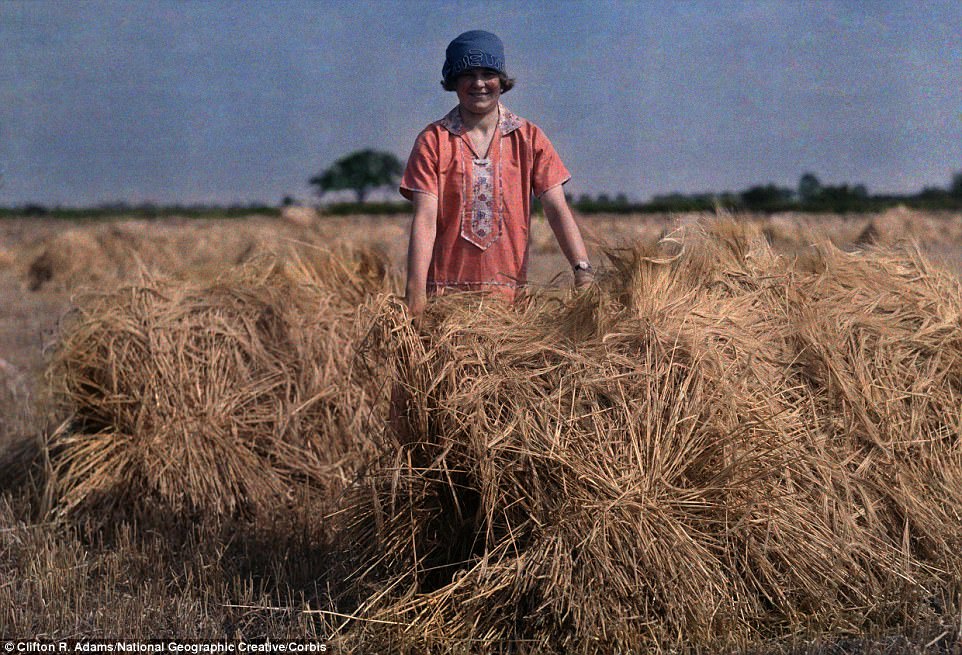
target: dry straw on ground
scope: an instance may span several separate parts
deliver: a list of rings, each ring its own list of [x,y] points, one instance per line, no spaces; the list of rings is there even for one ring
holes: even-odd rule
[[[30,433],[31,417],[31,401],[26,376],[14,365],[0,357],[0,490],[16,488],[23,485],[30,476],[32,459],[37,450],[37,441]]]
[[[398,398],[407,397],[401,422],[383,438],[381,463],[355,491],[346,533],[358,556],[353,580],[359,604],[352,642],[397,651],[489,652],[510,647],[529,652],[642,652],[650,647],[713,649],[797,636],[895,630],[936,620],[957,598],[962,572],[962,297],[958,283],[928,266],[911,248],[846,253],[824,243],[787,258],[775,253],[757,227],[720,221],[705,228],[697,225],[657,246],[617,251],[595,289],[568,299],[535,298],[519,309],[446,298],[433,305],[421,331],[415,330],[395,302],[374,307],[382,361],[397,363]]]
[[[828,240],[840,248],[881,244],[890,246],[911,241],[925,250],[938,250],[950,244],[957,245],[962,242],[962,220],[959,214],[935,214],[917,211],[902,207],[897,207],[878,214],[852,215],[841,218],[835,215],[778,214],[754,219],[772,245],[781,252],[794,252],[815,242]]]
[[[382,258],[369,250],[335,254],[306,249],[297,257],[262,257],[207,284],[147,280],[140,284],[86,298],[67,322],[50,377],[55,393],[72,415],[50,441],[55,473],[50,482],[58,513],[103,516],[116,508],[155,505],[167,511],[220,517],[265,510],[280,511],[291,496],[312,490],[329,499],[341,490],[363,459],[376,392],[350,375],[355,337],[355,312],[365,297],[388,288],[390,276]]]
[[[317,223],[320,217],[316,209],[308,206],[302,206],[293,205],[283,207],[281,211],[281,218],[299,227],[309,227]]]

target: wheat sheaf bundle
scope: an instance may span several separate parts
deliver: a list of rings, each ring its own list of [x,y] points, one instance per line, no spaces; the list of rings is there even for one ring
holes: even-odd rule
[[[932,269],[910,248],[843,253],[826,243],[789,258],[775,254],[757,230],[742,223],[697,225],[657,246],[619,250],[594,288],[567,299],[537,295],[518,309],[483,300],[443,297],[431,305],[419,331],[390,300],[375,306],[371,358],[395,363],[395,420],[383,438],[381,461],[354,490],[345,533],[357,556],[353,582],[358,604],[352,642],[399,652],[642,652],[651,648],[732,648],[792,635],[880,630],[927,620],[952,597],[962,576],[962,296],[957,282]]]
[[[78,226],[39,239],[20,250],[18,258],[21,280],[30,291],[68,290],[82,288],[111,289],[133,282],[143,273],[203,282],[254,259],[260,253],[290,251],[292,242],[330,245],[332,227],[304,221],[257,219],[178,219],[174,217],[167,221],[129,220]]]
[[[49,441],[55,470],[50,483],[58,512],[104,516],[117,507],[154,504],[168,511],[219,517],[279,507],[298,489],[307,487],[329,497],[340,490],[364,456],[366,425],[378,392],[351,375],[356,309],[365,297],[389,287],[389,274],[382,256],[359,250],[330,253],[306,249],[299,255],[262,257],[207,284],[154,280],[85,298],[67,321],[49,376],[56,394],[71,416]]]

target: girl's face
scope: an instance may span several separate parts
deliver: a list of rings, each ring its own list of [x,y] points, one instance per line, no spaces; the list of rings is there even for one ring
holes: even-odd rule
[[[471,69],[458,76],[456,84],[456,91],[461,108],[475,114],[485,115],[497,109],[501,92],[501,85],[498,73],[489,69]]]

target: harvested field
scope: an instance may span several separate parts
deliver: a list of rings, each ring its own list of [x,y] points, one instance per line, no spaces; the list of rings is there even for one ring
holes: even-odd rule
[[[0,614],[0,634],[106,635],[125,626],[143,636],[324,638],[344,652],[592,652],[692,651],[833,652],[833,644],[903,644],[902,652],[957,643],[962,597],[962,294],[956,275],[928,261],[961,262],[962,247],[945,241],[962,220],[899,213],[840,221],[791,216],[726,220],[592,217],[584,230],[608,253],[597,285],[580,294],[554,288],[568,279],[545,224],[533,223],[533,291],[515,309],[467,297],[444,297],[415,328],[395,295],[405,236],[404,220],[306,218],[225,225],[130,224],[75,227],[73,235],[21,231],[0,244],[17,255],[2,277],[19,285],[18,312],[72,300],[46,356],[23,349],[5,358],[17,381],[0,380],[6,406],[52,394],[53,403],[2,427],[5,443],[46,443],[46,452],[5,450],[4,472],[36,466],[6,493],[0,511],[0,605],[24,609]],[[91,247],[51,265],[52,274],[32,290],[31,266],[47,252],[67,251],[68,240]],[[47,360],[47,382],[38,384],[39,362]]]
[[[160,225],[144,220],[132,220],[77,227],[41,237],[23,247],[18,272],[26,288],[33,291],[46,287],[73,289],[84,287],[109,287],[135,279],[142,273],[156,274],[183,279],[210,279],[222,271],[243,264],[260,253],[269,252],[281,253],[295,248],[300,244],[332,246],[346,241],[342,228],[348,224],[345,220],[328,222],[306,221],[303,214],[297,214],[296,219],[273,221],[262,219],[246,222],[182,220]],[[365,243],[382,247],[387,243],[385,226],[379,226]],[[365,217],[358,217],[357,223],[364,225]]]

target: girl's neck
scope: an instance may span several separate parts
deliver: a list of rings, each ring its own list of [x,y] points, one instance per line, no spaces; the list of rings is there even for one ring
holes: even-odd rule
[[[463,106],[459,106],[460,115],[466,131],[476,131],[488,132],[493,130],[497,125],[499,118],[499,105],[496,105],[493,109],[485,114],[477,114],[466,110]]]

